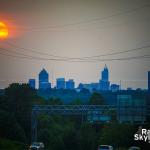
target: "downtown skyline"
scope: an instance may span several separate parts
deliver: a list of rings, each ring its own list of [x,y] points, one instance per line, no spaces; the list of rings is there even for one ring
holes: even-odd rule
[[[132,86],[125,88],[122,87],[122,80],[121,80],[118,82],[111,82],[110,78],[109,69],[105,63],[105,65],[101,71],[100,70],[99,77],[96,82],[90,81],[92,82],[87,83],[83,82],[77,83],[76,82],[73,78],[69,78],[68,80],[63,76],[59,76],[57,79],[56,77],[54,82],[54,78],[51,72],[49,72],[44,68],[38,73],[37,78],[32,78],[28,79],[28,81],[29,85],[33,88],[40,89],[47,89],[52,88],[61,89],[69,89],[71,88],[67,88],[70,86],[69,83],[70,82],[72,82],[73,85],[71,85],[72,89],[79,88],[80,90],[80,86],[84,86],[81,88],[86,88],[90,90],[95,89],[104,91],[111,90],[112,87],[116,88],[119,90],[132,89],[136,90]],[[147,75],[147,88],[144,89],[148,89],[149,78]],[[143,89],[145,88],[138,87],[136,89]],[[146,72],[149,73],[149,72],[150,71]],[[67,86],[68,83],[68,87]]]
[[[150,124],[150,0],[0,0],[0,119],[0,149],[9,149],[16,150],[24,149],[33,150],[59,150],[91,150],[110,149],[125,150],[134,148],[148,150],[150,141],[148,133]]]
[[[76,80],[76,78],[67,76],[67,77],[63,75],[55,76],[55,74],[53,70],[48,71],[50,70],[44,68],[44,66],[43,69],[45,69],[47,71],[48,75],[49,75],[48,80],[50,83],[51,88],[55,88],[57,84],[57,79],[63,79],[61,78],[65,79],[65,82],[70,80],[74,80],[75,84],[75,88],[77,88],[78,87],[80,83],[87,85],[89,84],[96,83],[100,82],[100,81],[102,74],[100,74],[104,71],[102,69],[103,69],[106,64],[100,69],[102,70],[99,70],[98,71],[97,78],[94,78],[94,80],[84,81],[86,80],[80,81],[82,80]],[[136,89],[140,88],[143,89],[148,89],[148,72],[150,71],[145,72],[146,78],[145,80],[132,80],[134,81],[129,80],[125,80],[121,79],[116,80],[110,79],[112,78],[111,76],[111,72],[112,72],[110,68],[109,70],[109,79],[110,85],[115,84],[120,86],[121,85],[120,89],[125,89],[129,88]],[[6,88],[9,84],[14,83],[28,83],[30,79],[34,79],[35,81],[35,86],[38,90],[39,86],[39,77],[38,75],[40,70],[38,70],[38,71],[35,75],[35,72],[33,77],[33,75],[28,78],[27,78],[23,80],[9,80],[9,81],[8,85],[7,85],[3,87],[2,87],[0,83],[0,89],[2,89]],[[1,79],[1,82],[6,82],[5,80],[3,81]],[[135,84],[139,85],[140,86],[134,86]],[[141,86],[140,85],[144,85],[143,87]],[[42,72],[42,69],[41,70]],[[138,83],[140,84],[137,84]],[[144,84],[141,84],[142,83]]]

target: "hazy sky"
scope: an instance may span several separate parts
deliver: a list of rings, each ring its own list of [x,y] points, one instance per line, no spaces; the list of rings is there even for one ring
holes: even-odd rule
[[[150,45],[150,0],[0,0],[0,20],[6,23],[9,29],[9,38],[6,40],[0,40],[0,48],[5,48],[5,50],[0,49],[1,53],[8,55],[23,57],[23,55],[29,55],[33,57],[55,58],[26,50],[20,49],[23,48],[30,49],[36,51],[64,57],[85,57],[105,54],[129,50],[148,45]],[[100,78],[100,73],[106,63],[110,73],[110,79],[111,83],[118,83],[121,79],[123,88],[130,87],[138,88],[137,87],[147,88],[147,71],[150,70],[150,60],[146,59],[139,59],[116,61],[103,61],[91,63],[89,62],[69,62],[44,60],[24,59],[6,56],[0,54],[0,88],[6,87],[9,83],[16,82],[27,82],[29,78],[35,78],[37,79],[39,71],[44,67],[50,74],[50,80],[52,83],[52,72],[53,74],[53,84],[55,84],[55,79],[59,77],[65,77],[66,79],[73,78],[77,84],[81,82],[87,83],[92,82],[97,82]],[[145,49],[114,55],[102,57],[99,59],[104,59],[128,57],[134,57],[144,55],[150,55],[150,48],[145,48]],[[22,47],[20,48],[14,48],[16,47]]]

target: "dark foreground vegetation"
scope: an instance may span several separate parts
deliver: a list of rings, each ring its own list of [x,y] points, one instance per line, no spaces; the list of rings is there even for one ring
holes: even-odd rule
[[[117,123],[115,117],[111,123],[97,123],[95,124],[87,122],[83,122],[82,118],[79,116],[70,116],[66,117],[60,116],[50,116],[42,115],[38,117],[38,140],[44,143],[46,147],[46,150],[97,150],[97,146],[101,144],[108,144],[118,148],[126,149],[132,145],[137,145],[144,148],[142,150],[149,150],[150,145],[140,142],[135,142],[133,137],[138,128],[139,125],[127,124],[121,124]],[[13,84],[4,90],[3,96],[0,96],[0,150],[26,150],[31,140],[31,112],[33,104],[56,105],[61,105],[64,103],[59,99],[53,98],[46,100],[38,96],[36,91],[32,89],[26,84]],[[105,104],[105,99],[101,95],[97,93],[93,93],[88,102],[89,105],[95,104],[96,105],[101,105]],[[76,99],[70,104],[75,105],[79,105],[82,103],[80,99]],[[145,127],[150,128],[148,124],[146,124]]]

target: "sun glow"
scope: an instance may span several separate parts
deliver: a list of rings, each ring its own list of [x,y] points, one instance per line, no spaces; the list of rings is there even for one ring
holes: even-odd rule
[[[6,39],[8,36],[8,29],[6,25],[2,22],[0,22],[0,39]]]

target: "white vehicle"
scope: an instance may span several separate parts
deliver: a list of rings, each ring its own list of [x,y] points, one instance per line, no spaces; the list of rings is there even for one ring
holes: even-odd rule
[[[140,147],[133,146],[128,149],[130,150],[141,150]]]
[[[35,142],[30,146],[29,150],[44,150],[44,144],[41,142]]]
[[[100,145],[99,147],[98,145],[98,150],[113,150],[113,147],[109,145]]]

